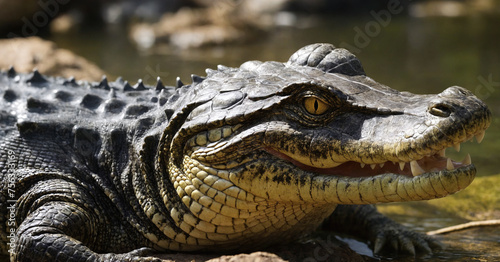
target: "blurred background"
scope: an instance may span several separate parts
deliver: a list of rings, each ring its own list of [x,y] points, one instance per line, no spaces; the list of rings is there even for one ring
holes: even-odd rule
[[[305,45],[317,42],[326,42],[349,49],[361,60],[368,76],[397,90],[418,93],[439,93],[449,86],[458,85],[467,88],[489,105],[494,117],[492,124],[480,146],[470,142],[463,144],[460,152],[447,152],[453,159],[460,160],[469,152],[478,170],[478,178],[471,187],[447,202],[431,202],[423,204],[410,204],[416,213],[396,206],[381,207],[396,219],[414,228],[425,219],[424,227],[418,229],[424,231],[465,221],[500,218],[500,168],[498,164],[500,143],[500,0],[412,1],[386,0],[371,1],[351,0],[89,0],[18,0],[14,1],[0,0],[0,38],[0,69],[6,69],[15,64],[17,71],[30,71],[35,67],[45,74],[70,76],[98,82],[105,73],[111,81],[120,75],[134,84],[139,78],[152,85],[159,76],[165,84],[173,85],[177,75],[187,83],[191,74],[204,75],[205,68],[215,68],[219,64],[235,67],[248,60],[267,60],[286,61],[293,52]],[[497,234],[485,239],[492,243],[500,242]],[[488,253],[500,255],[500,251],[491,251],[488,246]],[[486,253],[476,247],[476,253]]]

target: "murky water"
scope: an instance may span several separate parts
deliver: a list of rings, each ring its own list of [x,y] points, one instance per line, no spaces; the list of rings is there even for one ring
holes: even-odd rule
[[[360,58],[368,75],[378,81],[395,89],[419,93],[438,93],[450,86],[457,85],[467,88],[483,99],[490,107],[495,118],[481,146],[474,143],[465,143],[461,154],[455,154],[459,161],[469,151],[481,175],[500,174],[500,168],[496,163],[498,149],[500,145],[500,127],[498,117],[500,113],[500,33],[498,29],[500,17],[441,18],[418,19],[395,15],[387,26],[379,25],[379,34],[374,34],[368,25],[373,25],[373,17],[360,17],[322,18],[315,20],[310,27],[301,29],[281,28],[268,35],[262,35],[261,40],[253,43],[206,48],[199,50],[180,50],[165,48],[156,53],[138,52],[133,45],[129,43],[126,32],[120,29],[97,32],[83,32],[67,35],[56,35],[51,38],[61,47],[67,48],[91,60],[110,74],[110,78],[122,76],[132,82],[139,78],[152,83],[159,75],[166,84],[174,85],[175,77],[180,76],[186,83],[192,74],[204,75],[205,68],[214,68],[219,64],[230,66],[238,66],[246,60],[269,60],[286,61],[293,52],[304,45],[316,42],[327,42],[335,45],[348,47]],[[311,24],[310,19],[304,19],[304,23]]]
[[[188,82],[192,73],[204,75],[204,68],[214,68],[219,64],[230,66],[238,66],[246,60],[269,60],[286,61],[293,52],[304,45],[316,42],[328,42],[338,46],[348,47],[361,59],[368,76],[395,89],[419,93],[438,93],[450,86],[457,85],[467,88],[487,103],[493,113],[494,119],[482,144],[472,143],[463,143],[461,153],[446,152],[455,159],[462,160],[466,153],[470,153],[480,176],[499,174],[498,157],[500,145],[500,63],[500,16],[475,16],[459,18],[438,18],[416,19],[402,15],[392,17],[387,25],[376,23],[373,17],[340,17],[306,18],[298,21],[302,28],[281,28],[268,35],[263,35],[259,41],[242,45],[205,48],[201,50],[178,50],[165,48],[154,54],[138,51],[129,43],[125,32],[119,29],[102,32],[82,32],[71,35],[58,35],[51,37],[60,47],[67,48],[92,61],[109,73],[109,77],[123,76],[131,82],[140,78],[152,84],[158,75],[164,83],[173,85],[177,75]],[[486,251],[478,248],[468,249],[462,250],[446,250],[428,260],[485,261],[500,259],[500,254],[496,258]],[[460,222],[438,214],[430,214],[425,218],[406,216],[395,218],[401,222],[423,231],[431,230]],[[499,245],[500,237],[490,229],[489,234],[473,232],[468,235],[461,235],[456,241],[463,241],[465,246],[473,247],[482,242]],[[455,241],[447,235],[443,241]]]

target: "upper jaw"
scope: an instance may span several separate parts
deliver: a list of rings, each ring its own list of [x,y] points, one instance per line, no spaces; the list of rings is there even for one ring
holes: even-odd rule
[[[418,152],[418,150],[410,154],[402,156],[392,155],[385,161],[381,161],[374,163],[365,163],[361,162],[359,163],[361,168],[369,168],[373,170],[378,170],[379,173],[386,171],[392,171],[392,173],[400,174],[410,176],[418,176],[425,173],[441,171],[449,171],[471,165],[472,161],[470,154],[467,154],[462,161],[456,161],[446,156],[446,150],[452,147],[455,151],[459,152],[461,148],[461,144],[467,141],[473,141],[474,137],[478,143],[481,143],[485,135],[485,130],[480,130],[473,135],[468,137],[464,140],[445,145],[439,149],[429,152],[423,155]]]
[[[364,162],[359,159],[374,159],[373,157],[352,159],[337,162],[329,160],[322,163],[316,158],[317,162],[307,161],[307,157],[297,157],[287,152],[282,152],[272,147],[266,147],[267,152],[292,164],[303,170],[320,174],[349,177],[367,177],[390,173],[412,177],[434,172],[450,172],[468,166],[472,166],[472,161],[469,154],[461,161],[455,161],[450,158],[446,157],[446,149],[451,147],[460,152],[460,148],[461,143],[475,139],[479,144],[483,139],[486,131],[482,130],[462,141],[457,142],[449,146],[445,146],[424,155],[417,154],[419,153],[414,151],[413,156],[407,155],[400,157],[405,160],[395,159],[395,155],[379,156],[376,162]]]

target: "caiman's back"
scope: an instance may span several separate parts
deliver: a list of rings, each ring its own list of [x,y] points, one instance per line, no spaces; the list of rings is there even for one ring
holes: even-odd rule
[[[2,239],[0,250],[2,254],[15,253],[16,230],[30,212],[49,202],[54,202],[54,212],[46,210],[46,218],[67,216],[72,214],[57,214],[57,206],[62,202],[70,203],[77,209],[90,209],[94,215],[110,220],[109,214],[120,215],[107,196],[106,186],[113,187],[119,179],[119,175],[129,164],[129,152],[134,140],[159,122],[166,122],[161,117],[164,113],[155,115],[155,110],[164,105],[174,88],[166,88],[159,80],[155,87],[146,87],[140,82],[133,87],[120,79],[109,83],[105,77],[100,83],[77,82],[73,79],[54,78],[40,75],[38,71],[28,74],[17,74],[13,68],[8,71],[0,73],[0,208],[0,235]],[[110,221],[109,226],[123,227],[122,223]],[[80,236],[82,228],[75,227],[75,234]],[[25,231],[36,230],[32,223],[31,228],[24,228]],[[113,199],[118,202],[124,201],[118,196]],[[108,210],[107,215],[101,214],[103,210]],[[103,236],[111,240],[112,236]],[[98,227],[91,230],[102,230]],[[122,220],[119,216],[116,221]],[[103,246],[97,248],[107,249]]]

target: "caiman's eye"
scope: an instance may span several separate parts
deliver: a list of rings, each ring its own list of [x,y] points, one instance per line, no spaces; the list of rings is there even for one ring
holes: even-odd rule
[[[313,115],[320,115],[324,113],[329,109],[329,105],[320,99],[316,97],[308,97],[304,99],[304,106],[307,112]]]

